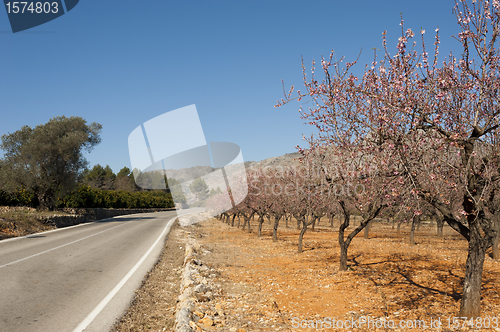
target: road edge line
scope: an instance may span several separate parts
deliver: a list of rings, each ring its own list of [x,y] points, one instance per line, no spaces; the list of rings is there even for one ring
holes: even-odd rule
[[[127,221],[126,223],[118,225],[96,233],[90,235],[71,242],[43,251],[15,261],[1,265],[0,264],[0,268],[1,268],[12,265],[17,263],[37,256],[56,250],[67,246],[81,241],[108,231],[122,226],[131,222],[135,220],[130,220],[132,221]]]
[[[72,332],[81,332],[91,324],[91,323],[111,300],[118,292],[136,271],[149,255],[157,244],[162,239],[164,235],[169,233],[172,226],[175,221],[179,216],[178,214],[168,222],[161,234],[149,249],[142,257],[111,291],[105,297],[87,316]],[[201,213],[199,212],[189,213],[192,214]]]
[[[19,239],[27,238],[31,236],[39,235],[40,234],[45,234],[53,232],[60,231],[64,230],[92,224],[97,223],[109,221],[123,217],[124,218],[135,215],[139,215],[147,213],[157,213],[155,212],[145,212],[143,213],[137,213],[122,215],[115,216],[103,219],[96,220],[82,223],[65,227],[62,227],[44,231],[36,233],[29,234],[22,236],[9,238],[0,240],[0,244]],[[157,211],[160,212],[170,212],[168,211]]]

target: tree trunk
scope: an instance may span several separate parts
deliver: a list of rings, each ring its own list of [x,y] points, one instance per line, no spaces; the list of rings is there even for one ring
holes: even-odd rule
[[[334,214],[330,214],[329,221],[330,219],[330,227],[333,228],[334,226]]]
[[[241,220],[241,216],[242,215],[238,214],[238,219],[237,228],[240,228]]]
[[[275,215],[275,218],[273,228],[273,242],[277,242],[278,238],[277,237],[277,232],[279,224],[279,221],[281,217],[281,215]]]
[[[415,232],[416,226],[420,217],[421,216],[414,216],[412,220],[412,222],[410,234],[410,246],[416,245],[415,244]]]
[[[348,247],[347,245],[343,245],[339,248],[341,249],[340,258],[340,271],[347,271],[347,257]]]
[[[369,239],[369,235],[370,229],[372,225],[372,221],[370,221],[364,229],[364,239]]]
[[[290,216],[285,215],[285,218],[284,216],[286,224],[286,228],[289,228],[288,223]]]
[[[437,236],[439,237],[443,237],[444,217],[436,217],[437,232]]]
[[[236,214],[233,214],[232,221],[231,222],[231,226],[234,227],[234,223],[236,216]]]
[[[375,205],[371,206],[369,213],[360,220],[360,225],[357,227],[344,239],[344,231],[349,227],[350,213],[346,207],[344,202],[338,201],[343,211],[344,217],[344,222],[340,225],[339,230],[339,245],[341,249],[340,266],[340,270],[343,271],[347,270],[347,251],[349,246],[351,242],[355,237],[358,234],[376,217],[377,217],[383,207],[382,205]]]
[[[312,232],[316,231],[315,230],[315,227],[317,219],[317,217],[313,216],[311,217],[313,218],[312,225]]]
[[[46,192],[38,193],[37,197],[39,202],[39,209],[53,211],[54,209],[54,201],[52,197],[53,195],[51,191],[44,191]]]
[[[344,211],[343,212],[344,220],[340,224],[339,229],[339,233],[338,237],[339,245],[341,250],[340,255],[340,268],[339,266],[340,271],[346,271],[347,269],[347,254],[348,246],[349,244],[345,242],[344,236],[345,228],[346,230],[349,226],[350,220],[350,215],[342,202],[341,205]]]
[[[493,240],[492,251],[492,257],[494,260],[498,260],[500,259],[499,248],[499,236],[500,234],[497,234]]]
[[[402,222],[403,221],[399,221],[397,225],[397,234],[400,235],[400,229]]]
[[[500,218],[495,218],[494,223],[494,228],[496,232],[496,233],[493,239],[492,248],[492,258],[495,260],[499,260],[500,258],[499,250],[500,230]]]
[[[251,228],[251,224],[250,221],[254,213],[252,213],[247,216],[246,214],[243,214],[244,223],[242,229],[245,230],[246,226],[247,224],[248,226],[248,232],[250,233],[252,232]]]
[[[486,249],[482,240],[478,232],[473,230],[471,226],[468,256],[466,263],[464,283],[459,315],[461,317],[466,317],[471,318],[480,317],[481,311],[481,305],[480,301],[481,297],[481,289],[483,265],[484,263]]]
[[[396,228],[395,227],[395,218],[392,218],[392,229]]]
[[[248,232],[251,233],[252,233],[251,224],[251,218],[253,217],[254,213],[252,213],[248,218],[247,222],[248,224]]]
[[[262,226],[264,222],[264,217],[260,215],[259,214],[258,223],[259,223],[258,228],[258,237],[261,237]]]
[[[302,222],[302,227],[301,231],[299,235],[298,246],[298,253],[302,253],[303,236],[307,230],[307,224],[306,222]]]

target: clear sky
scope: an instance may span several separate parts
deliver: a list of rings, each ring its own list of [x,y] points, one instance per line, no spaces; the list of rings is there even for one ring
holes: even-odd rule
[[[459,33],[452,11],[454,0],[404,1],[372,0],[368,1],[216,0],[191,1],[151,0],[82,0],[72,11],[55,20],[29,30],[12,34],[5,9],[0,9],[0,135],[16,131],[24,125],[35,126],[46,122],[55,115],[80,116],[89,121],[103,124],[102,141],[87,157],[91,165],[110,165],[115,172],[130,164],[128,152],[128,135],[138,126],[150,119],[169,111],[195,104],[208,142],[233,142],[240,146],[245,160],[259,160],[295,151],[297,144],[305,147],[302,134],[309,135],[313,130],[298,117],[298,101],[281,108],[274,108],[276,101],[282,97],[282,78],[287,88],[294,84],[297,88],[302,85],[301,55],[307,65],[334,49],[338,57],[345,55],[348,61],[355,59],[362,48],[361,62],[371,62],[374,47],[381,48],[382,31],[387,30],[390,49],[394,50],[400,31],[400,12],[405,19],[405,28],[412,28],[416,32],[423,28],[431,50],[435,28],[439,26],[442,39],[442,55],[459,44],[449,36]]]

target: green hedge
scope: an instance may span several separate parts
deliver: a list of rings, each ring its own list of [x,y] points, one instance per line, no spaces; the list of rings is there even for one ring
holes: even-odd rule
[[[133,193],[125,191],[103,190],[93,189],[89,186],[85,185],[81,185],[78,189],[73,191],[64,197],[58,200],[58,207],[83,208],[169,208],[174,207],[174,203],[170,194],[160,191],[142,191]]]
[[[32,193],[23,189],[19,189],[14,192],[10,193],[4,190],[0,190],[0,206],[23,206],[34,207],[38,206],[38,200],[36,196]]]

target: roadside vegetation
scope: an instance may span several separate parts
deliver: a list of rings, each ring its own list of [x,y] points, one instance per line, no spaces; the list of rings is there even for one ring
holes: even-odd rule
[[[0,206],[19,206],[32,207],[41,210],[53,210],[59,208],[169,208],[174,206],[172,195],[165,177],[158,173],[165,185],[165,190],[144,190],[135,184],[134,173],[125,166],[116,174],[107,166],[96,165],[89,170],[87,160],[82,156],[84,151],[90,152],[100,141],[101,125],[97,123],[87,124],[83,117],[54,117],[48,122],[33,128],[26,126],[13,133],[6,134],[1,137],[0,148],[6,152],[0,162]]]
[[[52,211],[42,211],[29,207],[10,207],[0,206],[0,240],[12,237],[21,236],[40,232],[50,230],[55,228],[55,226],[45,221],[54,216],[68,215],[69,213]]]

